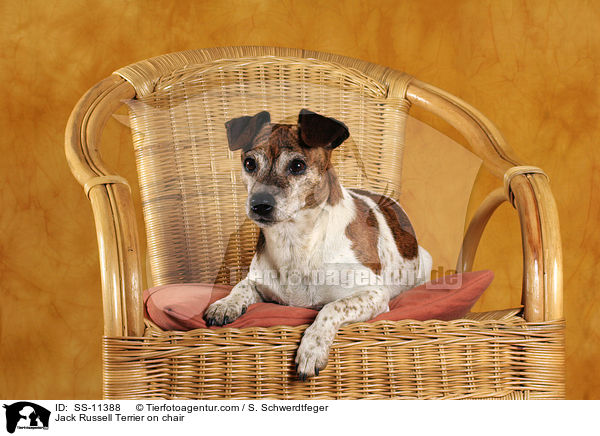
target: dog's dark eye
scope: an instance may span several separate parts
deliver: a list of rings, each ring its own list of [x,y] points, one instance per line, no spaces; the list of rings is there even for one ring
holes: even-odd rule
[[[256,163],[255,159],[251,158],[246,158],[244,161],[244,166],[245,170],[249,173],[251,173],[255,171],[257,167],[257,163]]]
[[[303,174],[306,169],[306,164],[303,160],[299,159],[293,159],[289,166],[289,170],[291,174],[298,175]]]

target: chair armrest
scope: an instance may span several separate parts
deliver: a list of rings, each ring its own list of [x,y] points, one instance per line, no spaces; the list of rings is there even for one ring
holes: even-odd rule
[[[131,192],[126,180],[114,174],[101,160],[98,149],[99,140],[104,126],[116,109],[122,105],[124,99],[134,98],[135,93],[133,87],[117,76],[111,76],[91,88],[78,102],[71,114],[66,128],[65,153],[72,173],[85,190],[93,209],[98,241],[104,312],[104,336],[139,336],[143,335],[142,280],[139,241]]]
[[[471,271],[478,245],[484,229],[494,211],[505,201],[510,198],[513,206],[517,209],[520,221],[523,253],[523,269],[522,298],[525,319],[532,322],[562,319],[563,315],[562,294],[562,254],[558,219],[556,206],[545,175],[524,172],[519,174],[519,180],[507,180],[506,188],[499,188],[491,192],[484,200],[475,213],[466,230],[457,265],[457,272]]]
[[[420,106],[443,119],[459,131],[467,141],[470,149],[482,159],[485,166],[496,176],[505,178],[505,194],[494,191],[483,203],[474,218],[473,227],[468,228],[457,270],[469,270],[482,232],[490,216],[504,198],[508,198],[517,210],[520,219],[523,253],[523,271],[522,296],[525,319],[532,322],[563,319],[562,270],[562,252],[557,207],[546,175],[536,167],[523,167],[494,125],[482,114],[468,104],[446,92],[414,79],[408,86],[406,96],[412,104]]]
[[[548,178],[543,174],[524,171],[512,176],[510,180],[506,180],[506,190],[519,216],[522,236],[523,258],[523,303],[525,307],[525,319],[532,322],[563,319],[563,290],[562,251],[558,213],[555,201],[550,189]]]
[[[464,236],[463,241],[456,268],[457,272],[467,272],[472,270],[475,256],[480,240],[486,225],[494,212],[507,198],[503,188],[497,188],[488,195],[481,204],[470,221]]]

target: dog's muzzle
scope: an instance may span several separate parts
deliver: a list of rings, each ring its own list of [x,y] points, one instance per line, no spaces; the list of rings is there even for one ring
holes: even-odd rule
[[[260,192],[253,195],[250,199],[250,210],[257,215],[263,218],[269,217],[273,211],[275,207],[275,198],[270,194],[266,192]]]

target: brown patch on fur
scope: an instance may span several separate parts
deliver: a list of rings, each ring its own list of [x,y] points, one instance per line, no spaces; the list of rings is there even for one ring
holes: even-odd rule
[[[355,210],[355,219],[346,227],[345,234],[352,242],[352,248],[358,260],[378,275],[381,271],[381,263],[378,253],[378,243],[379,231],[377,219],[372,209],[362,199],[354,198]]]
[[[270,124],[263,127],[254,140],[254,145],[253,149],[259,148],[264,150],[265,154],[272,164],[279,156],[283,149],[291,150],[305,154],[305,150],[300,144],[297,128],[293,125],[279,124]]]
[[[320,182],[306,198],[306,203],[304,208],[313,208],[321,204],[325,201],[332,206],[336,205],[342,198],[342,190],[336,174],[332,166],[330,166],[325,172]]]
[[[329,205],[333,206],[337,204],[341,201],[342,197],[342,189],[336,174],[332,166],[330,165],[326,172],[325,178],[327,179],[329,187],[329,196],[327,200]]]
[[[264,127],[257,136],[253,149],[262,149],[269,162],[271,168],[269,172],[262,177],[258,178],[258,181],[267,185],[272,185],[284,188],[288,186],[288,176],[279,174],[274,170],[273,165],[281,153],[282,149],[295,149],[294,144],[298,145],[298,135],[292,131],[291,126],[276,124],[272,124]]]
[[[388,225],[390,228],[396,243],[400,255],[407,259],[414,259],[418,253],[418,245],[414,230],[404,210],[391,198],[368,191],[359,189],[350,189],[356,193],[368,197],[376,203],[384,216]]]
[[[311,209],[316,207],[322,203],[328,196],[329,187],[326,178],[322,178],[320,183],[306,196],[305,203],[303,209]]]

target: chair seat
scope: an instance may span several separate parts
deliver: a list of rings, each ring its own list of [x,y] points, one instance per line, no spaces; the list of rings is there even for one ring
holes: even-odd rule
[[[200,329],[187,332],[164,331],[148,321],[143,338],[104,338],[104,360],[105,394],[108,399],[142,398],[169,399],[426,399],[554,399],[564,397],[563,367],[557,357],[564,346],[564,322],[528,323],[516,315],[520,309],[468,314],[465,319],[453,321],[381,321],[374,323],[357,323],[341,328],[332,347],[328,364],[319,376],[304,382],[298,381],[295,369],[294,356],[305,326],[208,330]]]

